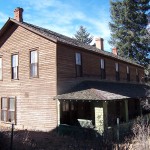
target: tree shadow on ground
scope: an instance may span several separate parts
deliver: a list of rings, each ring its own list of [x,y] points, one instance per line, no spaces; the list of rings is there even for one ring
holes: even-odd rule
[[[60,127],[58,128],[53,130],[49,132],[36,131],[22,130],[14,130],[13,146],[13,150],[63,150],[93,150],[114,149],[114,144],[107,136],[107,141],[105,141],[104,137],[99,134],[95,130],[91,129],[79,128],[75,127],[65,128]],[[9,128],[10,129],[1,130],[0,133],[0,150],[10,150],[11,133],[11,129]]]

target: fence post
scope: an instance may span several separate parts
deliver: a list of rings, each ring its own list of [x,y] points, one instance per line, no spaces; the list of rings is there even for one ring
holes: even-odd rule
[[[10,149],[11,150],[13,150],[13,136],[14,128],[14,124],[12,123],[11,138]]]
[[[119,118],[117,118],[117,144],[118,150],[119,150]]]

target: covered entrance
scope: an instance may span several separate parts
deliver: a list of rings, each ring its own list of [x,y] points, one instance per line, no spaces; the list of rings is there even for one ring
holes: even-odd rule
[[[140,115],[140,104],[139,97],[142,97],[141,98],[145,96],[145,85],[136,84],[118,83],[102,82],[88,81],[80,83],[73,92],[68,93],[60,95],[57,96],[58,104],[58,124],[65,124],[75,126],[94,128],[100,132],[103,133],[105,129],[107,129],[108,126],[112,126],[116,125],[117,119],[118,117],[121,123],[127,122],[131,119],[135,118]],[[131,92],[134,90],[136,92]]]

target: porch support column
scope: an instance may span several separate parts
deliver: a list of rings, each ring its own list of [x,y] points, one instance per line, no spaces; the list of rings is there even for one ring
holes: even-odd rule
[[[125,100],[125,119],[127,123],[129,121],[128,110],[128,100]]]
[[[57,121],[58,127],[60,124],[60,102],[61,101],[57,100]]]
[[[102,134],[103,134],[104,130],[107,128],[108,124],[107,121],[108,123],[107,118],[107,101],[99,103],[99,107],[98,104],[95,108],[95,126],[99,133]]]
[[[103,102],[104,116],[103,115],[104,119],[104,130],[107,129],[108,125],[108,109],[107,111],[108,105],[107,107],[108,103],[106,100],[105,102]]]

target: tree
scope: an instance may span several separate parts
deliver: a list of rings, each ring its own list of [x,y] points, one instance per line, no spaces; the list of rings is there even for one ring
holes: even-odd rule
[[[78,30],[74,36],[76,36],[74,38],[81,42],[85,44],[90,44],[92,42],[93,38],[93,36],[90,36],[90,33],[88,33],[85,27],[81,26],[80,26],[79,30]]]
[[[148,33],[147,28],[148,22],[147,11],[150,9],[149,0],[111,0],[110,5],[111,3],[111,10],[110,8],[111,14],[111,22],[109,23],[111,31],[111,38],[109,42],[112,46],[117,48],[118,50],[118,55],[131,59],[142,65],[146,66],[148,63],[148,54],[150,51],[150,33]]]

